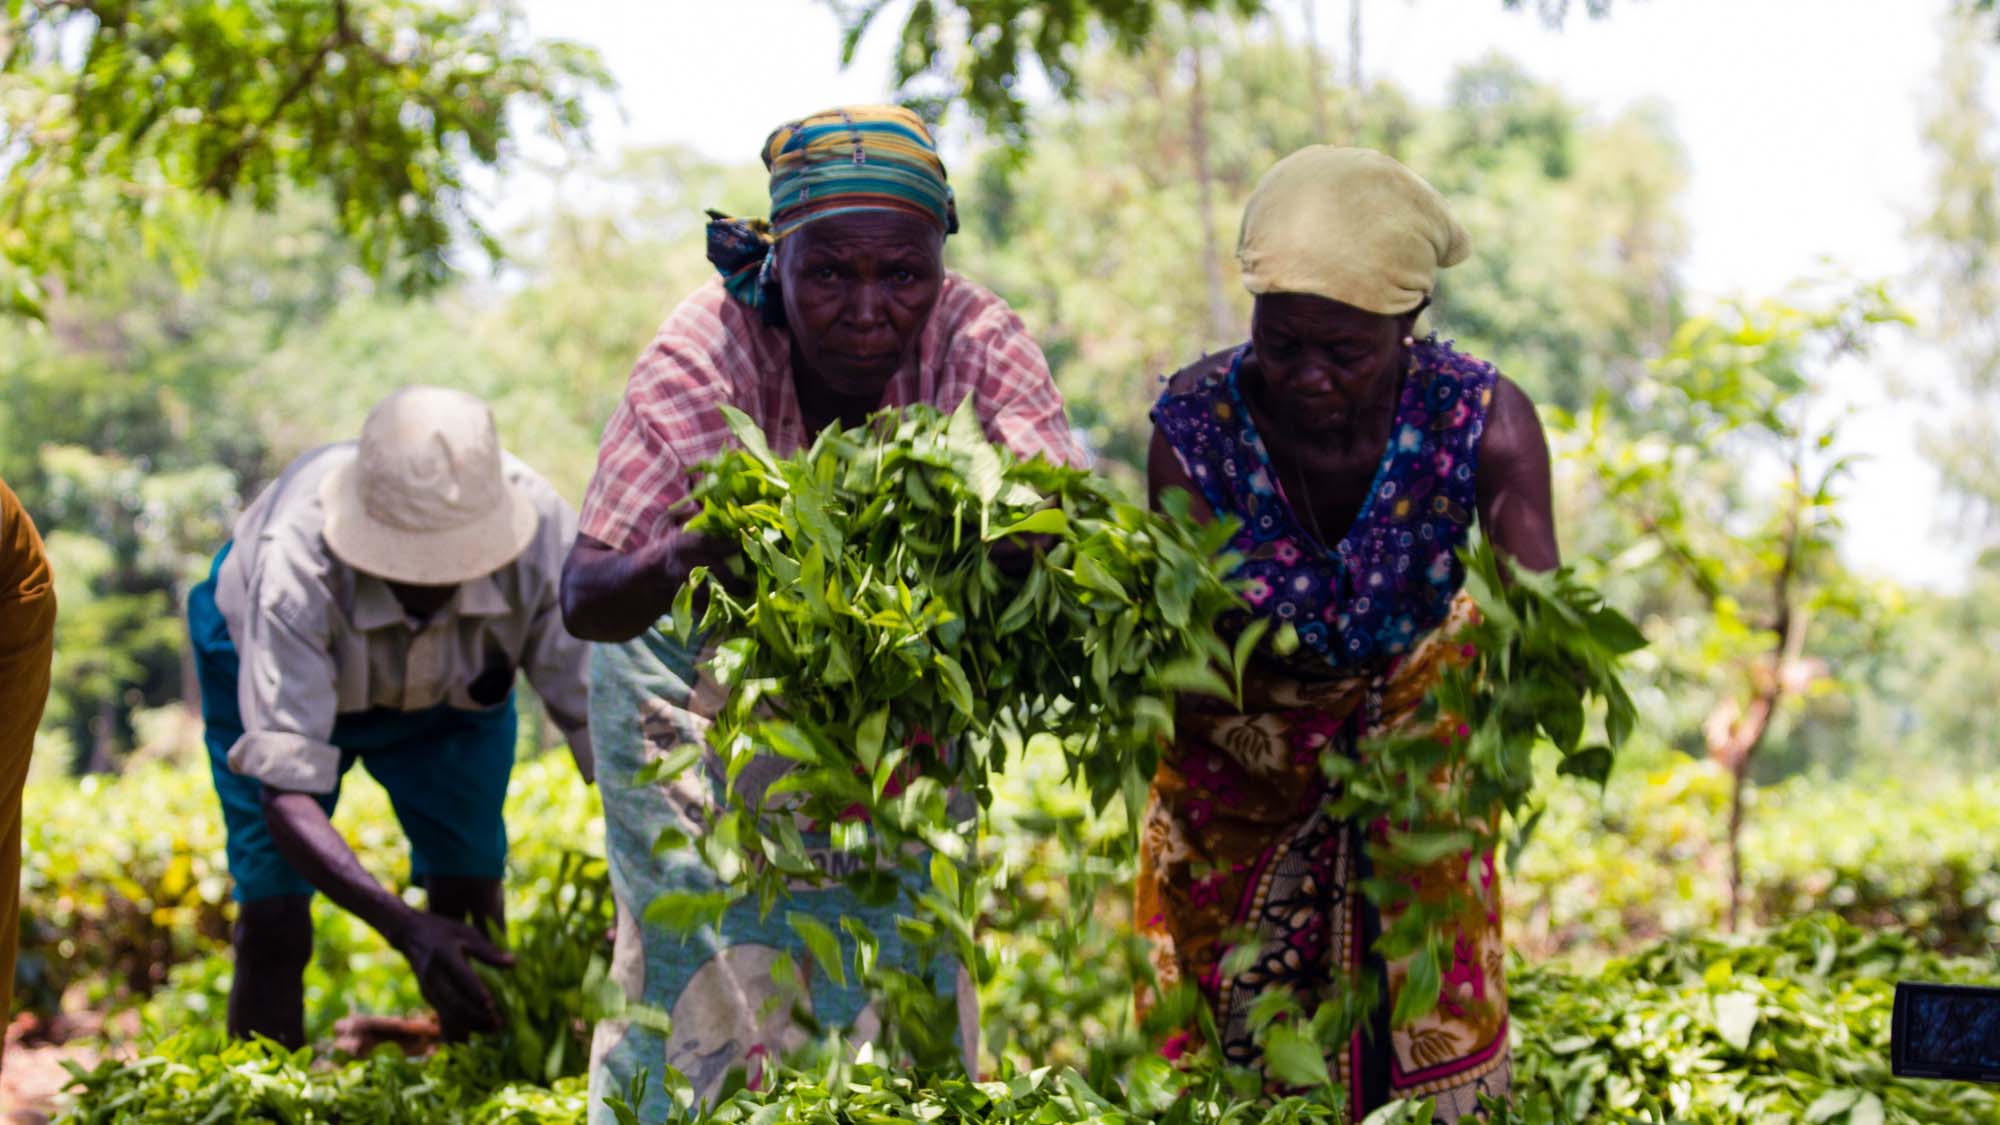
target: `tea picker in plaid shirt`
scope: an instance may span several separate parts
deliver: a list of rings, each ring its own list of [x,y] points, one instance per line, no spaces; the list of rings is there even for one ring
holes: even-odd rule
[[[700,737],[699,654],[684,651],[653,629],[695,566],[724,567],[732,550],[682,528],[695,469],[731,442],[720,407],[731,405],[755,420],[779,455],[798,451],[828,425],[853,426],[881,408],[923,403],[949,412],[969,397],[988,437],[1022,457],[1081,462],[1043,354],[1003,300],[943,268],[943,243],[958,221],[929,129],[907,109],[879,106],[826,111],[780,127],[764,145],[772,198],[769,223],[716,217],[709,227],[709,257],[723,275],[680,303],[640,358],[605,433],[564,577],[563,606],[570,629],[595,645],[591,703],[619,922],[614,971],[632,998],[672,1012],[671,1037],[614,1021],[599,1027],[592,1071],[592,1107],[643,1068],[675,1067],[711,1096],[730,1067],[781,1052],[796,1034],[782,1012],[765,1017],[772,960],[796,944],[779,914],[769,926],[752,911],[732,912],[714,932],[687,942],[642,928],[637,918],[662,890],[697,885],[706,877],[691,854],[652,855],[653,840],[669,824],[697,831],[699,794],[663,787],[635,788],[624,780],[652,754]],[[811,1000],[818,1021],[867,1035],[872,1019],[859,994],[816,979]],[[827,920],[869,913],[838,888],[802,896],[801,906]],[[977,1036],[962,1002],[961,1037],[968,1048]],[[657,1120],[668,1108],[656,1097],[640,1114]],[[894,934],[886,913],[875,930]]]

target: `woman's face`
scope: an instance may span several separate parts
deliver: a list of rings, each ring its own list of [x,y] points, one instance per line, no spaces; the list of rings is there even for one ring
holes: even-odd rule
[[[913,351],[941,291],[943,232],[920,217],[893,212],[858,212],[809,222],[780,242],[776,268],[787,324],[802,373],[818,379],[827,389],[843,397],[876,399]]]
[[[1401,342],[1414,326],[1416,313],[1393,317],[1372,313],[1323,297],[1301,294],[1266,294],[1255,298],[1251,332],[1252,347],[1261,373],[1264,404],[1272,416],[1268,424],[1286,431],[1288,436],[1331,442],[1360,438],[1362,428],[1376,419],[1396,391],[1405,353]]]

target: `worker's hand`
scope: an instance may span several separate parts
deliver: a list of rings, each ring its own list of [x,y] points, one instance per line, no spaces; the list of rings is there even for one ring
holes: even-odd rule
[[[1018,580],[1028,577],[1037,553],[1043,553],[1052,548],[1056,541],[1054,536],[1042,534],[1016,534],[995,540],[988,549],[991,560],[1007,578]]]
[[[678,586],[697,567],[706,567],[722,588],[733,596],[740,598],[754,590],[754,583],[750,580],[748,566],[737,543],[733,539],[701,532],[682,530],[669,534],[666,541],[667,553],[665,563]]]
[[[470,1032],[499,1030],[499,1014],[490,994],[470,964],[470,957],[504,969],[512,966],[514,959],[470,926],[456,920],[425,912],[414,912],[395,944],[411,965],[424,998],[437,1010],[442,1027]]]

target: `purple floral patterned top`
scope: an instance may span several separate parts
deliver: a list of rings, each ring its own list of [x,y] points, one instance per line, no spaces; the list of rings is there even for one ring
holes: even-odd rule
[[[1247,344],[1236,352],[1226,374],[1177,392],[1171,385],[1155,406],[1151,417],[1214,512],[1242,522],[1231,547],[1246,559],[1238,573],[1249,582],[1247,596],[1254,614],[1294,626],[1302,643],[1342,671],[1403,653],[1444,620],[1464,577],[1457,555],[1475,518],[1477,452],[1497,376],[1495,368],[1432,337],[1413,346],[1389,441],[1364,504],[1345,536],[1329,547],[1314,540],[1294,515],[1238,385]]]

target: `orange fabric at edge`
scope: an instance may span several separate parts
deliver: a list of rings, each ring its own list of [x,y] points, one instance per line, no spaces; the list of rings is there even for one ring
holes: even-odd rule
[[[0,1011],[12,1016],[12,993],[19,927],[21,802],[33,745],[50,686],[56,598],[44,545],[33,523],[5,482],[0,480]]]

